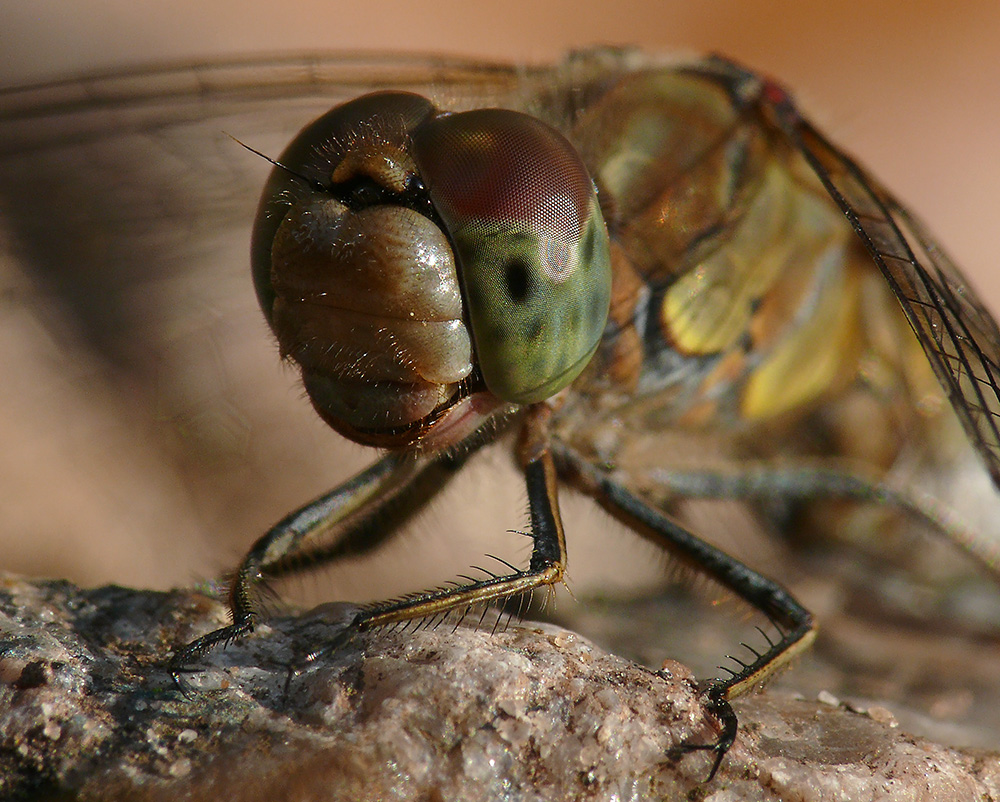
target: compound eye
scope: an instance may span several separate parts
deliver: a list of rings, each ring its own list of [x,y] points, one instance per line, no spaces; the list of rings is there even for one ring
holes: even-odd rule
[[[591,179],[576,150],[559,132],[533,117],[507,110],[485,109],[430,118],[412,131],[413,154],[432,201],[456,249],[461,280],[479,366],[488,388],[497,396],[513,403],[532,403],[552,396],[575,379],[594,355],[606,323],[610,300],[611,274],[608,236]]]

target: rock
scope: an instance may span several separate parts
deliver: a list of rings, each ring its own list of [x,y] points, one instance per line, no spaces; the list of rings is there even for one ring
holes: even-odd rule
[[[114,587],[83,590],[63,582],[31,582],[6,576],[0,588],[0,799],[47,798],[185,800],[480,800],[847,799],[1000,799],[1000,755],[982,750],[957,750],[905,734],[887,709],[854,710],[829,697],[810,700],[774,690],[739,701],[740,735],[713,782],[704,784],[710,761],[704,753],[669,758],[677,744],[712,740],[716,724],[704,714],[691,673],[672,660],[658,673],[607,653],[572,632],[549,625],[511,626],[496,632],[474,626],[399,629],[358,636],[344,648],[297,673],[289,671],[303,655],[340,632],[354,607],[330,604],[302,616],[274,618],[249,637],[207,657],[186,677],[184,693],[175,688],[162,663],[172,647],[226,622],[225,606],[195,591],[153,592]]]

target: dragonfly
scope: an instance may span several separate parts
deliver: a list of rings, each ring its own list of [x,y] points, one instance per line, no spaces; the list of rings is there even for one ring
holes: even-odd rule
[[[283,518],[254,543],[235,573],[229,596],[234,623],[178,648],[170,664],[175,676],[219,645],[248,634],[260,620],[259,584],[383,545],[484,447],[512,434],[529,504],[532,551],[527,565],[361,608],[344,636],[410,620],[461,616],[476,606],[504,603],[563,582],[568,549],[557,496],[560,484],[574,486],[636,532],[763,612],[777,633],[722,677],[702,684],[706,709],[719,722],[717,738],[684,747],[713,753],[713,776],[739,731],[731,703],[801,653],[815,639],[815,619],[777,580],[765,577],[696,535],[676,513],[684,498],[738,500],[779,526],[802,511],[847,500],[885,507],[940,531],[995,571],[997,556],[988,543],[964,536],[920,496],[890,481],[901,464],[929,475],[964,438],[995,485],[1000,479],[999,330],[983,303],[918,220],[886,188],[809,123],[780,84],[721,58],[678,64],[616,49],[576,54],[558,66],[525,68],[448,59],[347,57],[240,63],[96,78],[6,92],[0,122],[0,188],[11,251],[35,270],[10,280],[9,309],[25,294],[41,293],[72,310],[72,325],[108,360],[138,375],[170,368],[177,353],[143,336],[135,321],[165,316],[175,329],[189,314],[226,308],[235,283],[208,280],[212,258],[252,240],[252,286],[283,357],[298,368],[312,406],[335,431],[384,454],[356,476]],[[254,147],[236,155],[224,131],[254,132]],[[243,165],[255,160],[271,169],[257,210],[260,187]],[[101,273],[81,275],[72,269],[81,252]],[[191,144],[209,117],[219,135]],[[266,132],[252,127],[264,103],[270,116]],[[248,337],[245,327],[232,331],[219,315],[221,336]],[[125,187],[107,195],[93,191],[118,178]],[[208,225],[189,210],[191,202],[211,211]],[[141,248],[142,281],[128,268]],[[338,647],[339,642],[319,645],[310,662]],[[206,347],[198,335],[183,359]],[[66,181],[67,164],[84,173]],[[192,277],[191,260],[207,273]]]

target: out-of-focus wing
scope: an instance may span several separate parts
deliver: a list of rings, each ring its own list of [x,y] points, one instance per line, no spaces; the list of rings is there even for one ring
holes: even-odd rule
[[[130,313],[116,308],[119,288],[128,293],[127,304],[132,311],[137,279],[151,288],[157,280],[195,272],[193,261],[205,258],[210,242],[233,230],[249,231],[262,183],[271,165],[235,144],[229,134],[266,153],[277,154],[306,122],[338,103],[364,92],[392,86],[461,102],[461,97],[488,99],[509,89],[514,79],[513,69],[455,59],[345,57],[192,66],[103,76],[0,91],[0,213],[14,249],[48,290],[77,318],[87,337],[120,363],[130,346],[119,338],[112,317]],[[244,281],[247,244],[242,242],[231,260]],[[215,281],[219,262],[211,258],[205,268]],[[145,350],[136,348],[135,365],[145,360]]]
[[[920,223],[890,192],[800,116],[788,94],[774,83],[764,83],[761,101],[774,113],[777,123],[806,159],[856,231],[892,289],[965,430],[988,469],[996,486],[1000,488],[1000,331],[994,319],[957,268]]]
[[[222,568],[270,521],[338,479],[337,437],[314,416],[287,370],[283,371],[253,294],[249,265],[250,227],[269,164],[233,142],[229,135],[276,156],[303,125],[345,98],[388,86],[408,88],[447,103],[484,103],[510,92],[523,73],[512,68],[455,59],[349,56],[191,66],[81,79],[0,91],[0,376],[0,475],[4,569],[62,574],[81,581],[124,581],[162,586]],[[341,471],[371,458],[356,448]]]

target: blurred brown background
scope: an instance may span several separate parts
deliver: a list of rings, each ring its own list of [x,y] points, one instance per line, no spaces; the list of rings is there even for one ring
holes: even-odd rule
[[[1000,273],[994,270],[997,247],[1000,105],[1000,4],[988,0],[951,3],[736,0],[700,2],[435,2],[200,2],[181,0],[166,5],[94,0],[73,4],[71,14],[61,0],[36,0],[0,10],[0,85],[34,82],[98,69],[295,50],[378,49],[439,52],[517,61],[551,61],[567,50],[593,44],[636,44],[652,51],[720,52],[781,78],[832,138],[857,155],[921,214],[996,309],[1000,306]],[[63,445],[65,418],[54,426],[7,390],[0,389],[0,544],[5,570],[64,576],[86,583],[119,582],[160,588],[214,574],[233,565],[244,547],[288,509],[325,489],[369,457],[325,430],[299,398],[290,372],[276,369],[269,380],[284,382],[281,392],[302,410],[298,433],[308,445],[310,458],[275,467],[274,479],[260,477],[210,507],[189,478],[178,476],[110,413],[82,408],[80,415],[97,415],[89,429],[116,453],[113,460],[91,459]],[[494,549],[483,516],[495,513],[497,534],[524,524],[520,493],[515,485],[494,507],[477,500],[475,512],[455,519],[456,499],[441,501],[381,571],[410,573],[398,586],[367,573],[345,572],[332,594],[365,596],[439,581],[457,570],[432,566],[416,577],[412,568],[414,553],[432,561],[447,552],[459,567]],[[587,567],[584,551],[591,550],[606,570],[604,519],[585,505],[570,503],[570,527],[597,520],[597,530],[588,537],[570,532],[571,575],[577,587],[601,580],[602,573]],[[460,496],[482,499],[495,490],[491,472],[508,473],[504,458],[486,459]],[[3,369],[31,387],[30,367],[8,353]],[[240,517],[242,532],[217,538],[217,523],[229,511]],[[255,327],[262,352],[274,351],[261,324]]]

